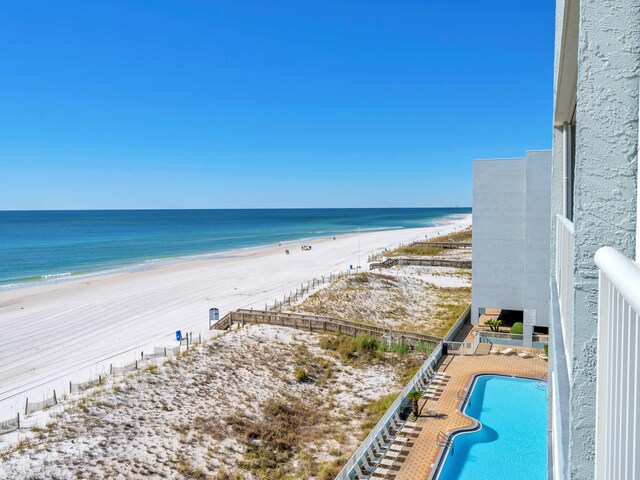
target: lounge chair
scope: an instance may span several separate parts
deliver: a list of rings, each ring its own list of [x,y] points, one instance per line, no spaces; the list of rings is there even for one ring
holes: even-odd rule
[[[526,350],[524,350],[516,354],[522,358],[532,358],[533,356],[533,355],[530,351]]]
[[[492,354],[498,354],[500,353],[500,349],[496,346],[494,345],[490,351],[489,353]]]
[[[427,367],[427,373],[432,377],[437,378],[446,379],[450,378],[450,375],[446,374],[447,373],[437,371],[432,368],[431,366]]]
[[[396,460],[403,455],[402,452],[403,451],[401,447],[400,447],[396,449],[390,449],[386,451],[384,457],[391,460]]]
[[[548,355],[547,355],[543,353],[542,353],[538,355],[540,359],[547,361],[548,361]]]
[[[515,350],[512,348],[507,348],[505,349],[500,351],[499,353],[506,356],[514,354]]]
[[[369,472],[364,470],[362,466],[363,465],[357,464],[356,467],[356,478],[359,480],[367,480],[371,479]]]

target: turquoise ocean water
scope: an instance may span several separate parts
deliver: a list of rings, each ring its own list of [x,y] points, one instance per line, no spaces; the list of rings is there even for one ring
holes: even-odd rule
[[[147,210],[99,211],[0,211],[0,286],[7,288],[33,282],[122,268],[148,265],[155,262],[205,254],[210,254],[307,238],[338,235],[358,231],[366,231],[431,226],[451,216],[472,213],[470,208],[417,208],[413,209],[284,209],[262,210]]]

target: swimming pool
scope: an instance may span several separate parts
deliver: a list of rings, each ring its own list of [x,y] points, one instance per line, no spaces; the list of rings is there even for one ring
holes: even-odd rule
[[[463,412],[481,423],[480,429],[469,433],[462,433],[457,435],[441,463],[442,468],[436,477],[440,480],[545,480],[547,476],[547,438],[546,430],[547,416],[546,383],[535,380],[495,375],[479,375],[475,380],[472,391]]]

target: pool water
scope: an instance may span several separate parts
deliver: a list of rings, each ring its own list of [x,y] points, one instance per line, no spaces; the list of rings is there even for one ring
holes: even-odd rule
[[[477,419],[482,425],[481,430],[456,436],[439,475],[438,480],[547,480],[547,435],[546,431],[547,417],[546,383],[534,380],[493,375],[477,376],[469,401],[463,411],[469,416]]]

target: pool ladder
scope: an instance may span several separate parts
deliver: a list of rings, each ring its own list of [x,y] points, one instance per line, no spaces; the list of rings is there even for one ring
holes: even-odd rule
[[[442,431],[439,431],[437,435],[436,442],[438,446],[446,448],[450,448],[451,453],[453,456],[454,452],[454,445],[453,441],[449,435]]]
[[[462,402],[464,402],[467,397],[468,392],[467,391],[466,389],[462,388],[458,390],[457,395],[458,400],[459,400]],[[471,406],[471,400],[469,397],[468,402],[468,406]]]
[[[542,388],[546,389],[547,387],[547,374],[546,372],[543,376],[538,379],[535,385],[535,387],[542,389]]]

